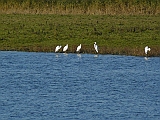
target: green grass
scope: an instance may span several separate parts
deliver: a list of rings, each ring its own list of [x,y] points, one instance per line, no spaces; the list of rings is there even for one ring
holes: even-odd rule
[[[160,16],[151,16],[137,15],[131,16],[127,15],[127,16],[123,15],[119,16],[103,15],[47,15],[15,14],[1,14],[0,17],[0,50],[37,51],[50,52],[54,52],[54,50],[57,45],[61,45],[63,46],[68,43],[69,44],[69,48],[68,52],[75,52],[76,47],[81,43],[82,44],[82,48],[81,52],[86,53],[93,53],[95,52],[93,48],[94,41],[96,41],[99,47],[100,54],[122,54],[129,55],[144,56],[144,48],[147,44],[151,49],[150,56],[160,56]]]

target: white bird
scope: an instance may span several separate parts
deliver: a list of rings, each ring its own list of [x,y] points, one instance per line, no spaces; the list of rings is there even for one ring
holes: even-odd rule
[[[63,46],[56,46],[55,51],[56,52],[58,52],[61,48]]]
[[[94,47],[97,53],[98,53],[98,47],[95,41],[94,43]]]
[[[147,52],[151,50],[151,49],[147,46],[145,48],[145,54],[149,53]]]
[[[63,52],[66,52],[68,48],[68,44],[63,48]]]
[[[76,52],[79,52],[81,48],[81,43],[77,48]]]

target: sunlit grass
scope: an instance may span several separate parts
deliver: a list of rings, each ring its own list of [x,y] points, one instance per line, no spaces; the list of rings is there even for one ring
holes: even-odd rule
[[[151,47],[150,56],[160,56],[160,16],[141,16],[137,15],[133,16],[124,16],[96,15],[40,15],[8,14],[10,15],[5,14],[1,14],[0,25],[0,50],[12,50],[31,51],[35,51],[54,52],[55,46],[60,45],[65,46],[68,42],[69,48],[68,52],[75,52],[76,48],[81,42],[82,48],[81,52],[88,53],[93,53],[95,52],[93,48],[94,41],[96,41],[99,47],[99,52],[102,54],[119,54],[144,56],[144,47],[147,45]]]

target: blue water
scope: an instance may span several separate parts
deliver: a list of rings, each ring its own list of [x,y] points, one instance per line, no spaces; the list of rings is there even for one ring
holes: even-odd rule
[[[143,57],[108,55],[103,55],[83,54],[79,55],[75,54],[65,54],[61,53],[57,54],[53,53],[44,53],[1,51],[0,54],[0,120],[108,120],[131,120],[129,119],[138,120],[156,120],[160,119],[160,57],[151,57],[147,59]]]

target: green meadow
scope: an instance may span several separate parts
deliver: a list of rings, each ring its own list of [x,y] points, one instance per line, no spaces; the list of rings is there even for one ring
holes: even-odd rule
[[[122,15],[117,16],[107,15],[47,15],[41,14],[37,15],[27,14],[1,14],[0,25],[0,50],[12,50],[21,51],[50,52],[54,52],[56,46],[59,45],[66,46],[64,45],[69,44],[68,52],[74,53],[77,47],[81,42],[82,46],[81,53],[95,53],[93,46],[94,42],[96,41],[99,47],[99,54],[117,54],[126,55],[145,56],[144,52],[144,48],[147,44],[151,49],[150,53],[149,51],[149,56],[160,56],[160,16],[144,16],[138,15],[132,16],[126,15],[128,16]]]
[[[0,50],[28,51],[41,52],[54,52],[56,45],[62,45],[63,47],[67,44],[69,44],[69,48],[67,52],[75,53],[77,47],[81,42],[82,46],[81,53],[95,53],[93,46],[95,41],[99,47],[99,54],[117,54],[124,55],[145,56],[144,51],[144,46],[148,46],[152,49],[147,56],[160,56],[160,0],[129,0],[131,1],[125,0],[0,0]],[[62,49],[59,51],[62,52]]]

